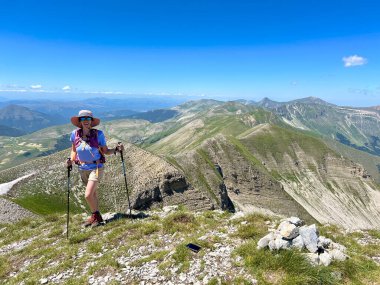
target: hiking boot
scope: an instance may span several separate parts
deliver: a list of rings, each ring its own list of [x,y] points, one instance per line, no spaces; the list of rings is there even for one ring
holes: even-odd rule
[[[95,227],[101,225],[103,223],[103,219],[100,213],[99,212],[95,212],[97,213],[94,213],[94,220],[91,224],[91,227]]]
[[[91,226],[94,221],[96,220],[95,213],[93,213],[87,220],[83,225],[85,227]]]

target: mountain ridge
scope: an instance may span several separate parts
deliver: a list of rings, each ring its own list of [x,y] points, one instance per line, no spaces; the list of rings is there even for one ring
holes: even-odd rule
[[[376,209],[378,186],[363,167],[344,158],[327,145],[321,141],[322,137],[310,132],[300,131],[286,123],[280,115],[257,106],[243,104],[238,102],[223,102],[211,100],[189,102],[173,108],[178,112],[176,116],[163,122],[155,123],[145,122],[141,146],[151,153],[162,158],[183,174],[188,182],[200,195],[211,201],[212,207],[228,209],[233,209],[233,203],[242,208],[285,216],[298,215],[307,220],[331,221],[344,226],[367,228],[375,227],[379,216]],[[106,127],[117,123],[124,124],[124,120],[105,124],[105,132],[118,141],[122,138],[133,138],[133,134],[129,133],[130,128],[122,130]],[[330,195],[330,200],[335,202],[350,221],[344,221],[340,215],[333,213],[328,201],[318,201],[318,191],[324,191]],[[276,192],[288,204],[288,208],[274,202]],[[351,212],[339,195],[345,195],[345,199],[354,205]],[[222,178],[214,168],[217,162],[226,176]],[[311,195],[314,199],[311,204],[304,198]],[[127,120],[130,124],[142,124],[140,120],[133,121]],[[373,221],[368,220],[369,213],[373,213]],[[148,154],[141,157],[149,161]],[[344,188],[350,191],[344,194]],[[362,211],[361,215],[354,211]]]

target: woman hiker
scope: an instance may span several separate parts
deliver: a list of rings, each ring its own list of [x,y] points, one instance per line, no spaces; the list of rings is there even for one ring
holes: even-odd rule
[[[114,154],[118,151],[123,151],[124,149],[123,145],[119,144],[113,149],[109,149],[106,144],[106,140],[104,134],[101,130],[94,129],[92,128],[100,124],[100,119],[94,117],[91,111],[87,110],[81,110],[78,115],[71,118],[72,124],[78,128],[71,133],[70,141],[72,142],[72,146],[70,158],[67,163],[67,166],[71,166],[73,162],[78,165],[81,179],[86,187],[85,198],[91,210],[92,214],[85,223],[84,226],[97,226],[104,221],[99,211],[97,192],[97,187],[103,176],[103,171],[105,159],[104,155]]]

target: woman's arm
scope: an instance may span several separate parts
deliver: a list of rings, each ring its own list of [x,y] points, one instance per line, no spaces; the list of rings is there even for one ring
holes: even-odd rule
[[[124,148],[123,144],[119,144],[114,148],[109,149],[108,146],[104,146],[100,147],[103,154],[108,155],[112,154],[116,154],[116,152],[121,151],[125,150],[124,149]]]
[[[103,154],[106,155],[114,154],[115,150],[116,149],[109,149],[108,146],[103,146],[101,147],[100,147]]]

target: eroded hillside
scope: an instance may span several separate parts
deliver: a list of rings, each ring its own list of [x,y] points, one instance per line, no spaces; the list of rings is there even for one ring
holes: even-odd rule
[[[150,146],[149,150],[176,162],[183,170],[192,185],[200,189],[221,206],[228,204],[228,199],[232,200],[237,207],[244,210],[253,210],[281,215],[301,215],[305,219],[315,219],[321,222],[329,222],[351,228],[373,228],[379,226],[379,187],[362,166],[349,160],[338,154],[317,138],[282,125],[276,116],[259,108],[250,108],[237,103],[228,103],[210,109],[201,116],[193,116],[191,121],[173,133]],[[218,173],[215,163],[221,167],[223,174]]]

